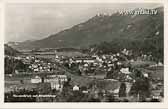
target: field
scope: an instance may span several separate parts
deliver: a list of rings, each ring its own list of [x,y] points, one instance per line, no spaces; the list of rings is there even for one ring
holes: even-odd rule
[[[85,56],[88,54],[84,54],[80,52],[75,52],[77,51],[73,52],[75,51],[64,51],[60,52],[55,52],[57,53],[53,52],[38,52],[30,53],[32,52],[22,53],[22,55],[33,56],[39,57],[42,58],[55,58],[56,55],[59,56],[71,57],[76,56]]]
[[[164,67],[163,66],[161,67],[148,68],[147,70],[151,71],[151,75],[153,79],[158,79],[163,81],[164,79]]]
[[[10,78],[5,76],[5,92],[8,92],[13,90],[17,87],[18,88],[22,88],[29,89],[37,87],[36,86],[36,84],[31,84],[30,81],[30,77],[23,77],[25,78],[18,77],[14,77]],[[25,81],[23,82],[25,83],[21,83],[21,80]]]

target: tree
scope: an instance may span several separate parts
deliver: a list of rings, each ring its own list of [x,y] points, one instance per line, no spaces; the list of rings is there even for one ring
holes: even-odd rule
[[[139,101],[144,101],[146,97],[149,97],[150,95],[150,83],[148,79],[149,78],[137,78],[135,83],[133,83],[133,84],[130,91],[130,95],[134,95],[138,97],[139,95]]]
[[[121,83],[119,90],[119,97],[126,97],[126,85],[123,81],[123,83]]]

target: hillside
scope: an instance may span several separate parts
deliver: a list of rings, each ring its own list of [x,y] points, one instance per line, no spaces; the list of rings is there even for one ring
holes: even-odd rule
[[[6,44],[4,45],[5,55],[12,56],[17,56],[15,55],[19,54],[19,52]]]
[[[80,24],[76,25],[71,28],[62,31],[56,34],[54,34],[44,39],[40,40],[26,42],[20,43],[17,45],[13,46],[14,48],[21,49],[43,48],[57,48],[64,47],[81,48],[85,48],[91,45],[97,44],[103,42],[108,42],[112,43],[113,47],[117,45],[118,49],[120,49],[124,47],[133,49],[138,50],[151,51],[157,53],[161,53],[162,56],[163,54],[163,22],[163,8],[157,8],[158,13],[155,15],[122,15],[118,13],[117,13],[110,15],[97,15],[87,21]]]

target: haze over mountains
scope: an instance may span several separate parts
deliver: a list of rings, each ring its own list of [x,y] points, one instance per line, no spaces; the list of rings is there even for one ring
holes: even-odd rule
[[[4,41],[6,42],[6,43],[11,41],[18,42],[22,42],[28,40],[39,40],[47,37],[52,34],[55,34],[63,30],[68,29],[77,24],[79,24],[86,21],[94,16],[98,13],[108,13],[112,14],[118,10],[126,9],[124,10],[139,8],[146,8],[151,9],[162,6],[164,5],[157,3],[104,3],[71,3],[54,3],[50,4],[50,3],[43,4],[39,3],[35,4],[23,3],[24,4],[17,3],[13,3],[11,4],[7,4],[6,7],[6,11],[5,18],[6,16],[5,23],[5,34],[6,36]]]

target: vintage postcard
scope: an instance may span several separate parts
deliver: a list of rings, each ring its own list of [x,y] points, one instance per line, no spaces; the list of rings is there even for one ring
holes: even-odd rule
[[[135,104],[140,107],[154,107],[156,104],[156,107],[166,107],[165,78],[165,57],[164,50],[166,45],[165,40],[166,23],[165,19],[166,11],[166,3],[163,1],[149,1],[147,2],[138,0],[134,1],[111,1],[105,2],[104,0],[91,2],[87,1],[77,1],[67,2],[59,0],[60,1],[51,2],[43,1],[35,2],[11,1],[3,2],[1,10],[3,39],[2,43],[3,49],[3,58],[0,60],[3,61],[2,79],[3,88],[1,100],[4,108],[8,105],[10,108],[23,107],[30,107],[34,106],[43,108],[43,104],[46,109],[46,104],[55,108],[68,107],[68,108],[83,107],[95,107],[99,108],[104,107],[110,108],[114,107],[131,108]]]

